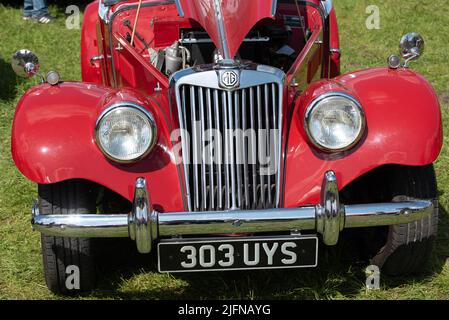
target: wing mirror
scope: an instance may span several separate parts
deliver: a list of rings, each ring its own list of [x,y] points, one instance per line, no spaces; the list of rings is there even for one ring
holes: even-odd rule
[[[13,55],[11,63],[12,68],[17,75],[21,77],[29,78],[37,75],[40,67],[38,57],[30,50],[23,49],[18,51]]]
[[[38,56],[31,51],[26,49],[18,50],[12,57],[11,64],[13,70],[17,75],[21,77],[28,78],[35,76],[41,77],[42,82],[47,82],[52,85],[58,84],[60,80],[60,76],[56,71],[52,71],[48,72],[46,76],[39,73],[40,66]]]
[[[402,56],[405,60],[405,66],[407,66],[410,61],[417,60],[424,52],[425,46],[425,42],[422,36],[419,33],[413,32],[407,34],[403,36],[400,42],[400,52]]]
[[[420,34],[415,32],[411,32],[403,36],[400,41],[400,54],[405,61],[401,65],[401,58],[397,55],[391,55],[388,59],[388,63],[389,67],[393,69],[397,69],[401,67],[408,68],[410,62],[419,59],[423,55],[425,48],[425,42],[423,38]]]

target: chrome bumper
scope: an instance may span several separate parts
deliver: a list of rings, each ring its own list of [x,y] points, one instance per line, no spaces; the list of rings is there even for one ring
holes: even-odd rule
[[[191,235],[201,235],[240,234],[270,232],[283,232],[287,231],[298,232],[312,230],[321,234],[326,245],[336,245],[341,231],[345,228],[353,228],[394,225],[410,223],[424,218],[432,214],[434,207],[433,201],[423,200],[415,200],[400,202],[341,206],[339,196],[336,175],[331,171],[325,174],[322,190],[321,203],[315,206],[303,207],[291,209],[256,210],[248,211],[236,210],[220,212],[201,212],[167,213],[161,214],[153,210],[147,191],[145,179],[139,178],[136,182],[133,210],[130,214],[108,215],[40,215],[37,204],[33,209],[32,225],[34,229],[46,235],[53,236],[89,238],[105,237],[103,238],[129,237],[137,243],[138,252],[149,253],[158,239]]]

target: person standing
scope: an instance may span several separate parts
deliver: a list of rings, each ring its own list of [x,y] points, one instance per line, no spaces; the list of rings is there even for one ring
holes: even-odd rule
[[[23,19],[26,20],[32,20],[39,23],[46,24],[52,22],[56,19],[49,14],[48,7],[45,0],[24,0]]]

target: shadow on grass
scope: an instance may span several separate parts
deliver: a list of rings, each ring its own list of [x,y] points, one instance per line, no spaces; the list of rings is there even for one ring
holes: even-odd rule
[[[100,240],[101,247],[104,248],[99,257],[100,264],[99,269],[100,277],[99,289],[91,295],[100,298],[149,299],[175,300],[194,299],[323,299],[339,297],[349,298],[363,292],[365,284],[366,276],[364,271],[369,262],[368,258],[360,240],[360,232],[343,232],[339,246],[330,248],[320,244],[319,267],[315,269],[249,271],[237,272],[187,274],[164,276],[157,274],[157,254],[141,255],[136,252],[134,241]],[[440,232],[433,258],[424,275],[404,278],[397,277],[393,278],[381,276],[382,286],[386,289],[394,288],[409,283],[419,283],[423,284],[431,280],[433,276],[440,273],[448,257],[449,239],[447,231],[449,226],[449,217],[445,208],[440,208]],[[133,282],[129,289],[122,285],[128,281]],[[139,281],[143,281],[145,285],[139,286]],[[151,284],[155,284],[153,288],[148,288]]]
[[[101,277],[98,290],[93,295],[102,298],[117,297],[128,299],[161,299],[165,300],[202,299],[314,299],[334,296],[338,292],[344,295],[352,295],[357,293],[364,282],[365,277],[361,270],[368,261],[354,261],[352,254],[358,248],[353,248],[354,241],[350,241],[351,235],[346,233],[345,239],[338,247],[331,249],[321,246],[320,251],[320,265],[319,269],[273,270],[214,273],[180,274],[165,277],[160,275],[149,281],[154,282],[154,288],[147,288],[150,282],[146,281],[143,289],[119,290],[124,281],[130,280],[144,273],[157,273],[157,255],[153,254],[145,256],[137,253],[133,242],[112,240],[101,240],[101,248],[110,248],[102,252],[99,260],[101,261],[100,270]],[[174,287],[169,282],[178,280],[182,282]]]
[[[16,98],[17,92],[17,84],[22,80],[17,76],[12,69],[10,61],[6,61],[0,58],[0,101],[4,101],[7,102],[12,100]]]

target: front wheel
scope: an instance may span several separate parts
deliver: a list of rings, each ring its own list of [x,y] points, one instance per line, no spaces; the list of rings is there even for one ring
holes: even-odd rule
[[[92,239],[55,237],[43,235],[41,237],[43,261],[45,277],[48,288],[54,293],[59,294],[73,294],[94,289],[96,279]],[[87,181],[77,180],[72,180],[50,185],[38,185],[40,215],[96,214],[96,198],[97,194],[95,186]]]
[[[431,258],[438,229],[438,217],[437,184],[434,169],[431,165],[423,167],[400,167],[392,176],[393,179],[391,183],[393,201],[400,201],[407,198],[426,199],[434,201],[435,207],[433,213],[429,216],[413,223],[407,224],[396,225],[389,227],[386,243],[374,257],[372,263],[381,267],[383,272],[389,275],[396,276],[414,274],[420,274],[424,272],[427,265]]]

